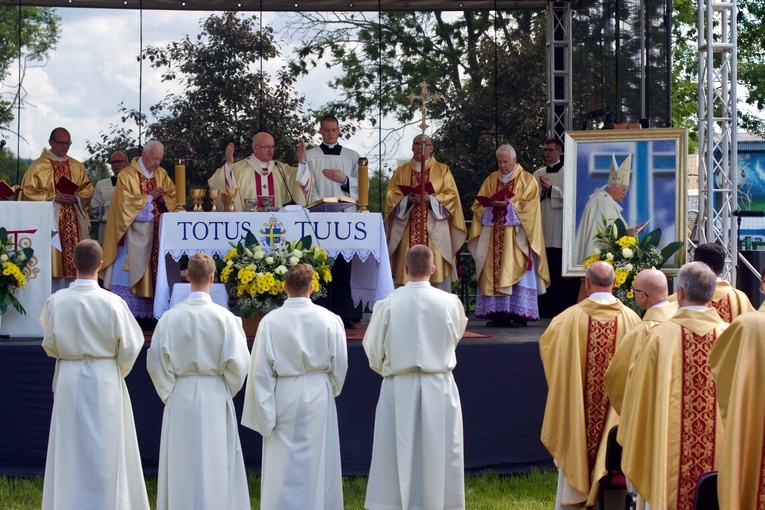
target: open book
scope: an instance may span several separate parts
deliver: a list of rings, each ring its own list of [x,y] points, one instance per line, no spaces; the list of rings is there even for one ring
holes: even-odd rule
[[[414,187],[405,185],[399,185],[399,188],[405,196],[409,195],[413,193],[416,194],[420,194],[422,185],[418,185]],[[429,181],[425,183],[425,193],[432,195],[436,194],[432,183]]]
[[[491,207],[493,201],[502,201],[506,199],[511,199],[515,194],[505,188],[504,188],[494,194],[490,197],[484,196],[475,196],[476,201],[478,201],[482,206],[487,207]]]
[[[10,186],[6,181],[0,181],[0,200],[6,200],[16,193],[20,190],[20,186],[16,185]]]
[[[61,176],[55,186],[56,191],[65,194],[74,195],[89,185],[91,182],[87,181],[79,185],[78,185],[65,176]]]
[[[326,197],[311,203],[307,207],[310,212],[339,212],[357,206],[357,202],[349,196],[341,196],[339,197]]]

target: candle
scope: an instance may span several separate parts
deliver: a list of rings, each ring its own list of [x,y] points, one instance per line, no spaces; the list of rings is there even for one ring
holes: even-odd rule
[[[175,174],[176,196],[177,205],[176,208],[177,211],[185,211],[186,201],[186,167],[182,162],[183,160],[178,159],[178,164],[175,165]]]
[[[368,188],[369,184],[368,175],[368,162],[367,158],[359,158],[358,167],[358,195],[359,211],[366,211],[368,202]]]

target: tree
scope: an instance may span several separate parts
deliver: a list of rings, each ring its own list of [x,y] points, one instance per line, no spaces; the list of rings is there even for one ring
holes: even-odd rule
[[[9,184],[19,184],[25,172],[28,167],[28,163],[24,160],[16,157],[12,152],[5,148],[0,153],[0,180],[6,181]],[[18,180],[17,177],[17,167],[18,169]]]
[[[30,65],[44,65],[57,44],[60,34],[60,19],[51,8],[4,5],[0,7],[0,84],[16,90],[0,99],[0,131],[7,131],[9,123],[14,119],[13,109],[23,103],[24,93],[22,85],[26,69]],[[18,83],[11,85],[5,82],[21,58],[21,73]]]
[[[237,157],[247,157],[251,152],[251,137],[259,131],[268,131],[274,136],[277,146],[277,158],[294,162],[298,140],[313,131],[311,119],[304,113],[304,99],[293,91],[294,79],[283,70],[278,71],[276,81],[260,70],[260,61],[279,57],[271,27],[264,27],[260,32],[256,16],[240,16],[232,12],[211,15],[201,22],[202,31],[193,41],[187,36],[162,48],[148,47],[140,57],[149,61],[152,67],[163,71],[162,81],[177,81],[184,88],[184,93],[168,96],[149,109],[152,121],[147,124],[147,118],[135,110],[121,108],[123,124],[111,126],[108,134],[102,133],[101,139],[87,144],[90,153],[104,161],[111,151],[137,145],[135,133],[124,125],[128,119],[146,127],[146,138],[156,138],[165,145],[165,162],[183,158],[187,167],[187,178],[190,186],[204,185],[215,169],[221,166],[225,147],[231,141],[237,145]]]
[[[285,32],[301,42],[289,67],[295,76],[306,75],[320,64],[339,71],[340,75],[328,84],[338,92],[338,98],[321,108],[351,122],[377,124],[378,116],[391,117],[399,124],[382,137],[384,147],[406,124],[419,124],[418,104],[409,99],[410,94],[420,94],[422,81],[428,84],[430,92],[438,94],[438,99],[427,103],[427,117],[435,129],[436,157],[451,165],[458,186],[463,193],[463,207],[469,210],[473,194],[488,171],[495,170],[494,152],[500,142],[514,143],[523,163],[534,161],[545,135],[546,118],[544,76],[544,15],[540,12],[466,11],[459,13],[435,12],[382,12],[373,16],[366,13],[297,13]]]

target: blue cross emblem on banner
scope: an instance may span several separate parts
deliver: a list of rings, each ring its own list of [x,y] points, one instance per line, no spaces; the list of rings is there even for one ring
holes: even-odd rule
[[[279,223],[275,217],[271,216],[268,221],[263,224],[264,228],[259,231],[264,237],[262,238],[269,247],[274,248],[283,243],[283,238],[286,232],[286,229],[284,229],[282,223]]]

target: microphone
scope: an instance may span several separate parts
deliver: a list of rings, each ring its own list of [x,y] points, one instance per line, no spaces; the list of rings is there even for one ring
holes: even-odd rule
[[[738,209],[733,211],[733,216],[740,217],[765,217],[765,211],[753,210],[742,210]]]
[[[6,144],[7,143],[5,139],[0,139],[0,151],[3,150],[3,149]]]

